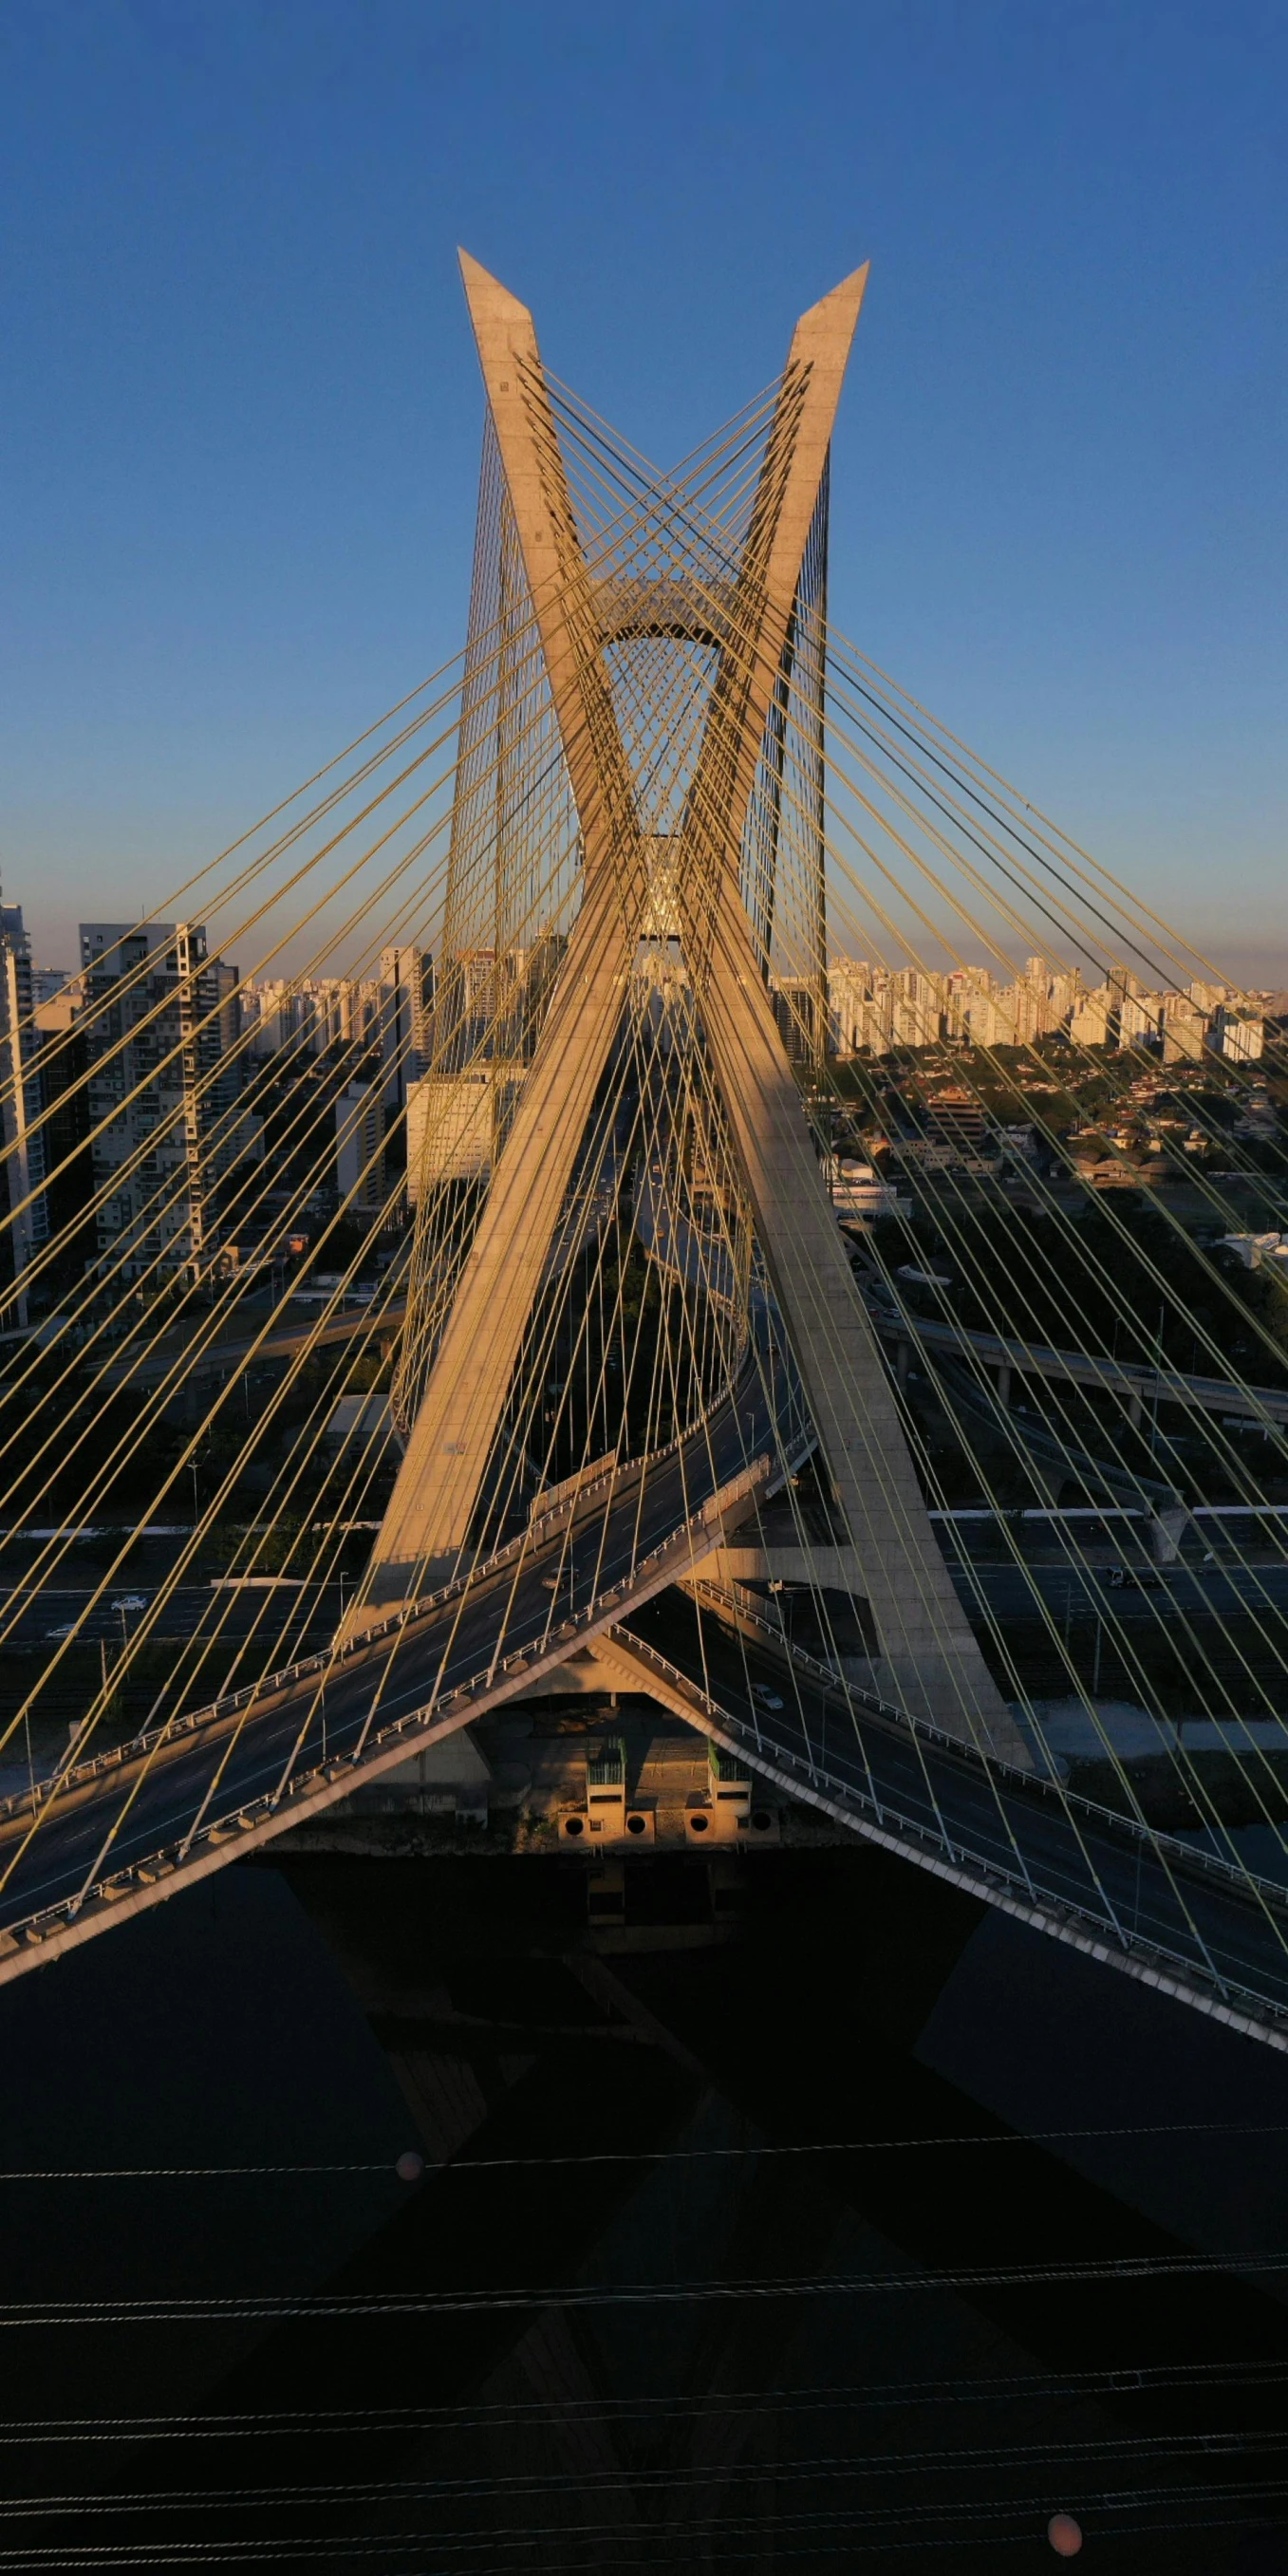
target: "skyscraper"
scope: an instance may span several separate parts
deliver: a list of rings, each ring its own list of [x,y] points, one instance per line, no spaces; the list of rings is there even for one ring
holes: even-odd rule
[[[184,1267],[200,1278],[215,1267],[220,1241],[220,1184],[234,1167],[263,1151],[260,1121],[236,1115],[241,1081],[236,970],[208,957],[205,930],[199,925],[150,922],[138,925],[99,922],[80,925],[86,1071],[96,1209],[96,1261],[130,1282],[149,1278],[156,1284]]]
[[[0,905],[0,1081],[3,1086],[2,1125],[7,1202],[11,1217],[9,1262],[14,1294],[5,1300],[4,1329],[23,1329],[28,1324],[27,1293],[21,1283],[37,1247],[45,1241],[49,1229],[46,1202],[41,1185],[45,1176],[44,1134],[40,1121],[41,1097],[37,1060],[39,1043],[34,1018],[35,1000],[29,938],[25,931],[21,906]]]
[[[430,1056],[434,985],[433,963],[430,951],[413,946],[384,948],[380,956],[380,1039],[388,1107],[400,1108],[405,1104],[407,1087],[426,1070]]]

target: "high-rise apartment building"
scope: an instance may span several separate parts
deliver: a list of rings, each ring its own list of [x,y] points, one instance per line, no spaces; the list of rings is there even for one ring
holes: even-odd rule
[[[1254,1062],[1260,1060],[1264,1052],[1265,1024],[1261,1016],[1235,1006],[1222,1004],[1217,1010],[1212,1037],[1213,1048],[1231,1062]]]
[[[941,1040],[984,1048],[1027,1047],[1061,1030],[1079,1048],[1162,1049],[1164,1063],[1201,1062],[1209,1052],[1237,1062],[1256,1062],[1264,1045],[1264,1017],[1254,996],[1233,996],[1223,986],[1195,981],[1183,992],[1146,991],[1139,976],[1123,963],[1109,963],[1103,982],[1089,990],[1079,969],[1056,968],[1034,954],[1010,983],[1000,983],[989,968],[961,965],[941,975],[921,969],[888,970],[861,959],[837,956],[828,967],[830,1041],[840,1057],[887,1056],[897,1049],[927,1050]],[[803,1053],[785,1001],[775,998],[789,1052]]]
[[[400,1109],[405,1104],[408,1085],[427,1071],[431,1053],[434,998],[434,973],[431,952],[414,946],[385,948],[380,955],[380,1047],[385,1074],[387,1105]]]
[[[826,992],[817,976],[790,975],[771,978],[770,997],[776,1022],[790,1061],[803,1067],[821,1067],[826,1041]]]
[[[1120,1045],[1124,1047],[1152,1046],[1158,1042],[1161,1027],[1162,999],[1160,995],[1137,992],[1124,996],[1120,1014]]]
[[[23,1329],[28,1323],[27,1294],[21,1283],[36,1250],[48,1237],[48,1216],[44,1192],[45,1156],[38,1063],[39,1040],[35,1025],[35,999],[29,939],[24,928],[21,907],[0,904],[0,1083],[3,1087],[2,1137],[8,1211],[8,1271],[13,1284],[0,1319],[4,1329]]]
[[[1107,984],[1083,994],[1072,1014],[1069,1025],[1071,1039],[1076,1046],[1102,1048],[1109,1045],[1113,1032],[1110,1022],[1114,1019],[1116,997]]]
[[[384,1082],[380,1076],[370,1081],[353,1083],[336,1099],[334,1113],[336,1141],[335,1182],[339,1204],[351,1214],[371,1213],[383,1206],[385,1195],[384,1149],[385,1129]]]
[[[80,925],[86,1077],[96,1209],[96,1262],[117,1277],[158,1283],[182,1268],[201,1278],[217,1268],[221,1237],[221,1187],[235,1167],[262,1154],[261,1122],[237,1113],[241,1081],[239,998],[235,970],[208,956],[204,927],[189,924],[97,922]]]
[[[1165,1065],[1185,1062],[1198,1063],[1203,1059],[1207,1022],[1205,1009],[1185,996],[1168,993],[1164,998],[1162,1019],[1163,1041],[1163,1061]]]

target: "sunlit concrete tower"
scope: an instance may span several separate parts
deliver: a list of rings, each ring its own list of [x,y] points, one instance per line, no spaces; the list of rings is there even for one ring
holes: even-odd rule
[[[422,1385],[402,1391],[409,1436],[360,1623],[440,1580],[464,1550],[590,1116],[619,1037],[625,991],[643,940],[662,947],[692,994],[764,1261],[812,1418],[839,1525],[827,1572],[864,1604],[883,1686],[910,1707],[972,1737],[1019,1750],[1016,1735],[959,1605],[933,1533],[894,1401],[807,1132],[792,1055],[806,1068],[827,1030],[821,747],[813,667],[821,670],[830,437],[867,271],[849,277],[799,321],[763,437],[757,481],[734,553],[716,563],[681,504],[657,486],[607,556],[588,552],[530,313],[471,258],[461,260],[488,403],[478,565],[485,562],[488,513],[497,532],[484,620],[477,570],[439,1004],[470,969],[454,930],[472,831],[493,836],[491,980],[523,912],[525,855],[519,825],[537,784],[505,760],[507,656],[521,630],[537,635],[554,741],[575,802],[581,899],[508,1128],[491,1121],[486,1203]],[[778,815],[785,759],[818,833],[803,895],[805,968],[789,992],[770,990]],[[677,654],[700,673],[703,701],[682,786],[663,807],[655,789]],[[483,668],[486,627],[488,721],[502,747],[471,804],[471,672]],[[625,713],[621,657],[640,647],[636,670],[660,670],[648,708]],[[473,1078],[484,1087],[500,1068],[475,1045]],[[434,1154],[432,1112],[417,1104],[425,1152]]]

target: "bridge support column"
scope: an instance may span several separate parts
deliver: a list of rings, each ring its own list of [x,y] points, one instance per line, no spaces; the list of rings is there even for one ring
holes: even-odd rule
[[[1184,1532],[1190,1516],[1184,1506],[1177,1505],[1152,1513],[1149,1523],[1149,1536],[1151,1551],[1154,1561],[1159,1564],[1170,1564],[1179,1560]]]

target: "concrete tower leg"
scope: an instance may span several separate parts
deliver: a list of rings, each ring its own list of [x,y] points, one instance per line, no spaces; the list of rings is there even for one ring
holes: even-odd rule
[[[866,279],[860,270],[800,319],[781,382],[711,698],[675,875],[688,952],[708,1041],[778,1298],[853,1550],[853,1586],[869,1600],[882,1648],[880,1678],[889,1695],[984,1748],[1023,1760],[1021,1740],[988,1674],[939,1552],[872,1333],[807,1135],[800,1097],[773,1018],[740,889],[741,842],[773,697],[782,671],[802,563],[823,484],[836,407]],[[462,258],[466,291],[584,844],[584,903],[379,1539],[367,1603],[350,1615],[352,1627],[434,1583],[462,1551],[600,1075],[614,1037],[646,888],[648,862],[531,315],[473,262]]]
[[[531,314],[464,252],[460,264],[583,839],[585,893],[556,990],[419,1413],[411,1432],[363,1598],[349,1611],[350,1635],[448,1575],[466,1544],[472,1514],[597,1087],[616,1031],[647,885],[647,862],[603,657],[602,642]],[[769,561],[770,579],[752,584],[737,622],[751,646],[731,659],[741,725],[708,724],[708,742],[732,739],[745,810],[867,270],[863,270],[804,317],[793,337],[748,540],[748,560]]]

